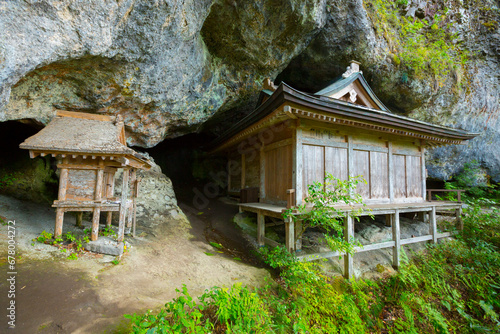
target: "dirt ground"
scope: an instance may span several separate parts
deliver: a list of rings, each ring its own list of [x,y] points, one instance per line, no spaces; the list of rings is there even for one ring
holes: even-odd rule
[[[131,246],[117,265],[113,264],[114,257],[88,253],[77,260],[69,260],[66,253],[62,253],[55,247],[38,243],[32,244],[32,239],[39,235],[42,230],[54,231],[55,211],[47,204],[35,204],[0,195],[0,215],[7,220],[15,220],[17,261],[16,266],[16,327],[7,333],[127,333],[127,321],[122,315],[161,307],[164,303],[179,295],[175,290],[185,283],[192,296],[199,295],[212,286],[227,287],[238,282],[255,286],[263,283],[269,274],[247,251],[244,239],[231,223],[231,218],[237,211],[237,207],[214,201],[201,213],[187,204],[179,204],[186,216],[181,215],[178,220],[168,219],[154,223],[154,227],[138,227],[138,238],[127,238]],[[3,224],[0,228],[0,248],[2,277],[7,277],[7,226]],[[6,310],[9,300],[7,296],[9,287],[5,278],[0,283],[0,309]],[[63,231],[81,232],[74,224],[74,216],[66,214]],[[222,242],[225,247],[224,253],[219,253],[208,241]],[[0,326],[0,332],[6,332],[8,325],[4,314]],[[90,226],[89,221],[83,221],[86,227]]]

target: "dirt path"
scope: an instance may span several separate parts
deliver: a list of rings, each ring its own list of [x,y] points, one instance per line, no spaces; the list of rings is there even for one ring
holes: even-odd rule
[[[252,285],[260,285],[268,274],[266,270],[233,259],[233,257],[242,257],[244,247],[238,243],[238,230],[226,231],[233,226],[226,219],[232,214],[218,202],[208,213],[201,214],[186,204],[180,205],[188,217],[177,219],[159,221],[155,228],[139,229],[140,237],[130,239],[131,249],[116,266],[111,263],[112,257],[87,255],[75,261],[67,260],[65,254],[51,246],[40,244],[31,245],[31,240],[43,230],[53,231],[55,215],[50,206],[21,201],[0,195],[0,216],[16,221],[17,245],[18,253],[16,283],[16,328],[8,333],[115,333],[126,332],[126,322],[122,314],[138,312],[157,308],[178,295],[175,290],[185,284],[192,295],[199,295],[206,289],[215,286],[228,286],[237,282]],[[6,275],[7,226],[0,226],[0,251],[2,262],[1,270],[2,276]],[[0,309],[6,310],[8,300],[6,279],[0,280]],[[207,238],[230,245],[223,255],[207,242]],[[73,225],[73,218],[69,215],[65,220],[64,231],[78,231]],[[0,332],[7,328],[6,316],[2,316]],[[251,257],[241,259],[252,261]]]

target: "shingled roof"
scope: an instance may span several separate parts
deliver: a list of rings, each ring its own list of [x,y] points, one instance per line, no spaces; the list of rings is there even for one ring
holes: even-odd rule
[[[25,149],[44,151],[88,153],[101,154],[132,155],[136,152],[120,142],[119,139],[121,129],[112,121],[59,116],[54,119],[44,128],[36,134],[26,139],[19,147]]]

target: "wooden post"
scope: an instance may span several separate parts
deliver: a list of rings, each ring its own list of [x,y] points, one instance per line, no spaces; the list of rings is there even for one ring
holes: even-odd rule
[[[348,174],[348,178],[350,179],[354,177],[354,165],[355,167],[354,160],[353,137],[351,136],[347,136],[348,152],[347,151]],[[352,196],[354,194],[352,188],[350,191],[350,195]]]
[[[133,210],[134,208],[133,203],[135,199],[135,185],[137,177],[137,169],[133,168],[130,173],[130,183],[132,188],[131,189],[130,199],[128,207],[128,212],[126,228],[130,229],[132,228],[133,218]]]
[[[345,216],[344,223],[344,237],[346,241],[350,241],[354,235],[354,224],[353,217],[352,217],[348,214],[346,218]],[[353,255],[346,253],[344,259],[344,277],[348,279],[352,278],[354,274],[353,261]]]
[[[110,228],[112,224],[112,211],[108,211],[110,212],[107,212],[106,224],[106,228]]]
[[[121,200],[120,204],[119,219],[119,225],[118,236],[117,240],[120,242],[123,241],[124,237],[125,221],[127,208],[128,190],[129,169],[128,168],[124,168],[123,172],[122,181]]]
[[[264,145],[262,142],[260,149],[260,185],[259,202],[262,202],[265,198],[266,197],[265,190],[265,177],[266,179],[265,170],[265,164],[266,166],[265,160],[265,156]]]
[[[287,209],[291,209],[295,204],[295,189],[287,189]]]
[[[295,152],[293,164],[295,173],[294,177],[295,181],[295,205],[300,205],[302,202],[304,189],[303,180],[303,147],[302,140],[303,142],[302,130],[300,127],[300,123],[295,130],[295,146],[294,144]]]
[[[395,178],[394,172],[393,159],[393,155],[392,150],[393,152],[393,146],[391,141],[388,141],[387,148],[388,146],[388,171],[389,191],[389,198],[391,203],[394,202],[394,176]]]
[[[393,252],[393,267],[397,270],[400,266],[400,251],[401,247],[400,236],[400,223],[399,210],[395,210],[392,221],[392,234],[394,243]]]
[[[432,241],[435,245],[438,241],[437,234],[436,212],[436,209],[434,205],[430,213],[430,224],[432,239]]]
[[[91,235],[91,239],[92,241],[96,241],[98,238],[99,225],[100,213],[100,208],[94,208],[93,211],[92,228]]]
[[[84,226],[82,226],[83,215],[83,211],[82,213],[81,211],[76,213],[76,221],[75,226],[80,228]]]
[[[455,210],[456,220],[458,230],[462,231],[464,227],[462,217],[462,206],[461,206]]]
[[[298,219],[297,220],[295,223],[295,239],[296,237],[295,244],[295,250],[301,250],[302,244],[302,220]]]
[[[134,185],[134,189],[133,208],[133,221],[132,236],[135,237],[136,235],[136,221],[137,223],[136,214],[136,200],[139,194],[139,183],[141,179],[142,178],[137,178],[135,183]]]
[[[54,238],[60,237],[62,234],[63,223],[64,215],[64,209],[62,208],[57,208],[56,213],[56,218],[55,227]]]
[[[292,217],[290,215],[285,221],[285,242],[286,248],[289,252],[293,253],[295,250],[295,232],[294,221]]]
[[[228,158],[227,167],[227,189],[228,195],[231,190],[231,169],[230,162],[231,160],[229,154],[228,155],[227,160]]]
[[[390,214],[386,214],[385,217],[385,226],[390,227],[392,226],[392,215]]]
[[[424,202],[426,199],[426,175],[425,156],[425,140],[421,140],[421,175],[422,181],[421,179],[422,184],[421,186],[422,188],[422,192],[421,192]]]
[[[241,157],[241,189],[245,189],[246,177],[246,163],[245,154],[242,154]]]
[[[68,174],[69,172],[67,168],[61,168],[59,183],[59,187],[58,198],[59,201],[64,201],[66,198],[66,193],[68,181]],[[63,164],[67,164],[67,158],[66,158],[64,159],[63,160]]]
[[[265,242],[264,243],[265,231],[265,216],[261,213],[257,213],[257,241],[259,246],[264,246]]]

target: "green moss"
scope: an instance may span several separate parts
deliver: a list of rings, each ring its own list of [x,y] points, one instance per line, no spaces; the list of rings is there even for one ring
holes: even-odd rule
[[[447,8],[443,6],[437,11],[431,20],[407,17],[400,12],[402,6],[398,6],[400,1],[396,2],[383,0],[365,0],[364,3],[378,35],[384,37],[390,48],[389,52],[394,54],[394,63],[414,78],[421,79],[431,75],[441,84],[454,70],[462,68],[467,62],[469,57],[469,51],[457,40],[457,36],[451,30],[453,20]]]

